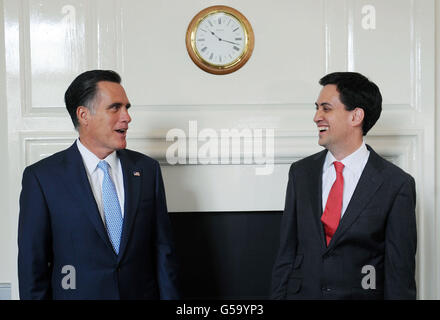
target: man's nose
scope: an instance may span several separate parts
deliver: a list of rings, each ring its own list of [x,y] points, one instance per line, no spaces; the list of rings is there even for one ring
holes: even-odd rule
[[[127,122],[127,123],[131,122],[131,118],[129,114],[128,109],[125,107],[123,107],[121,113],[121,118],[122,122]]]
[[[316,123],[320,121],[321,119],[322,121],[322,112],[318,109],[317,109],[314,116],[313,121]]]

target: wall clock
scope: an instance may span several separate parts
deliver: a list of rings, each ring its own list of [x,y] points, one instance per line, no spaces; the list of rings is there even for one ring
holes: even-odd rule
[[[251,25],[244,15],[235,9],[221,5],[208,7],[196,14],[189,24],[186,35],[186,45],[188,53],[194,63],[204,71],[214,74],[227,74],[235,71],[242,67],[248,60],[252,53],[254,46],[254,34]]]

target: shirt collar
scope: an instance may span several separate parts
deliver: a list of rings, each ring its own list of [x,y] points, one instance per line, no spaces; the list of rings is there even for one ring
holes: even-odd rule
[[[369,156],[369,152],[364,142],[362,142],[361,146],[354,152],[349,155],[343,159],[338,162],[344,163],[344,168],[348,168],[350,170],[354,172],[360,172],[365,159]],[[334,161],[338,161],[332,154],[330,151],[328,151],[325,160],[323,168],[324,172],[332,166]]]
[[[101,160],[92,152],[84,146],[81,142],[79,138],[77,138],[77,146],[81,155],[83,159],[83,161],[89,174],[92,174],[97,167],[98,164]],[[117,168],[118,164],[118,160],[116,151],[114,151],[104,159],[110,166],[114,171]]]

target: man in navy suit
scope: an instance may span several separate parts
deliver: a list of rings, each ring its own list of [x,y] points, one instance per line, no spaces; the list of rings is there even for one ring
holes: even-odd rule
[[[363,138],[380,117],[382,98],[377,86],[359,73],[339,72],[327,75],[319,81],[323,87],[316,103],[316,113],[314,119],[319,132],[319,143],[325,150],[294,163],[290,167],[285,206],[282,220],[279,251],[273,268],[271,297],[275,299],[416,299],[415,271],[416,231],[415,203],[416,199],[414,179],[402,170],[376,154],[372,148],[364,143]]]
[[[125,149],[128,125],[131,120],[128,110],[130,105],[118,74],[112,71],[92,70],[81,74],[74,80],[65,93],[65,103],[79,136],[72,146],[26,168],[23,174],[18,233],[18,270],[20,297],[24,299],[178,299],[177,278],[177,265],[160,167],[158,162],[140,153]]]

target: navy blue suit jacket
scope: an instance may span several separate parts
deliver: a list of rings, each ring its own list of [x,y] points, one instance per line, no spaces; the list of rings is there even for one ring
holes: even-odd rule
[[[125,194],[124,220],[119,255],[115,254],[97,207],[82,159],[75,142],[71,147],[27,167],[23,173],[22,190],[20,197],[20,206],[18,240],[18,270],[20,298],[28,299],[178,299],[177,278],[177,266],[174,249],[171,226],[167,211],[165,195],[160,167],[157,161],[137,152],[126,150],[117,151],[122,166]],[[66,276],[75,281],[74,289],[63,289],[62,281]],[[63,266],[72,266],[75,273],[63,271]]]
[[[415,206],[416,197],[414,179],[402,170],[379,156],[371,147],[367,146],[371,153],[347,208],[328,246],[326,244],[324,229],[320,220],[323,212],[322,203],[322,170],[327,151],[323,151],[292,164],[289,174],[285,207],[282,220],[279,251],[273,268],[271,298],[276,299],[416,299],[415,265],[416,244],[417,240]],[[368,286],[362,283],[366,276]]]

